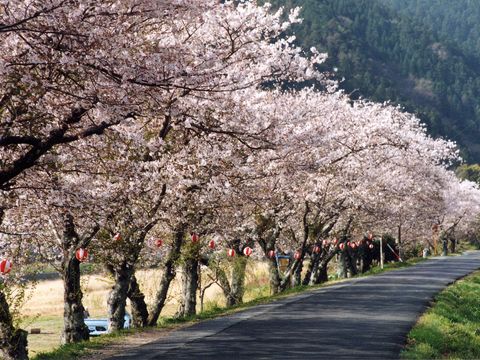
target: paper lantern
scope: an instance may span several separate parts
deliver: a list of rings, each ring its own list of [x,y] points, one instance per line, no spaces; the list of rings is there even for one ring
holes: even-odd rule
[[[373,249],[374,247],[373,243],[372,245],[371,243],[369,246],[370,249]]]
[[[269,252],[268,250],[267,256],[268,258],[272,258],[275,257],[275,252],[274,250],[270,250]]]
[[[161,239],[157,239],[154,241],[154,245],[159,248],[160,247],[163,245],[163,240]]]
[[[227,256],[230,257],[234,257],[236,253],[234,249],[228,249],[227,252]]]
[[[199,235],[196,233],[192,233],[191,235],[191,239],[193,243],[195,243],[199,241]]]
[[[301,259],[301,252],[297,250],[294,254],[294,259],[299,260]]]
[[[336,246],[338,243],[338,239],[336,238],[332,241],[334,246]]]
[[[354,241],[353,243],[350,243],[350,247],[353,249],[354,249],[358,246],[357,245]]]
[[[253,252],[252,248],[248,247],[245,247],[243,251],[244,255],[248,257],[253,253]]]
[[[122,239],[122,237],[120,233],[116,233],[113,238],[114,241],[121,241]]]
[[[3,276],[4,275],[8,274],[11,270],[12,265],[10,261],[6,259],[3,259],[0,263],[0,272]]]
[[[345,248],[345,243],[341,243],[339,246],[340,250],[342,250],[342,252]]]
[[[210,249],[214,249],[216,245],[214,240],[213,239],[209,241],[208,246]]]
[[[87,260],[88,258],[88,251],[86,249],[80,248],[76,250],[76,254],[75,254],[78,261],[83,262]]]
[[[317,245],[316,244],[313,248],[313,253],[317,254],[321,252],[321,247]]]
[[[349,241],[345,244],[349,247],[351,247],[351,242]]]
[[[325,240],[327,239],[323,240],[323,245],[324,247],[328,246],[330,242],[328,241],[330,240]]]

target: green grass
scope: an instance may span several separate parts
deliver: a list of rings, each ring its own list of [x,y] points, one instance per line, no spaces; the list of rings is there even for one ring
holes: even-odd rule
[[[419,320],[408,336],[408,343],[402,354],[402,358],[407,359],[480,359],[480,272],[476,272],[448,287],[437,296],[434,305]]]
[[[222,316],[234,313],[238,311],[258,305],[264,304],[307,291],[313,291],[313,290],[348,280],[349,279],[343,279],[339,280],[332,280],[325,283],[313,286],[300,286],[288,289],[280,294],[274,295],[269,295],[269,289],[268,285],[264,284],[259,285],[258,288],[246,288],[246,293],[251,296],[254,294],[255,298],[242,304],[228,308],[222,307],[214,302],[205,304],[205,310],[198,314],[190,317],[182,318],[160,318],[157,327],[159,329],[169,329],[176,328],[182,325],[189,325],[197,322]],[[31,360],[49,360],[74,359],[86,354],[92,349],[99,349],[111,343],[118,342],[120,338],[135,333],[147,330],[147,329],[137,329],[125,330],[115,334],[105,335],[93,339],[87,342],[63,345],[52,351],[38,354]],[[373,268],[367,273],[358,275],[357,277],[372,275],[399,268],[413,265],[425,259],[420,258],[409,260],[403,263],[387,263],[383,270],[378,267]]]
[[[413,258],[402,262],[398,262],[388,263],[384,264],[384,269],[382,269],[378,266],[372,268],[368,271],[363,274],[358,275],[361,276],[366,276],[373,275],[381,273],[385,271],[401,268],[408,267],[424,261],[428,259],[420,257],[418,258]]]
[[[60,334],[63,327],[63,317],[59,316],[40,316],[36,317],[29,317],[22,319],[21,327],[26,329],[35,328],[41,328],[41,334],[28,334],[28,344],[30,349],[36,349],[29,351],[30,356],[43,352],[51,350],[50,349],[58,347],[60,340],[57,336],[52,336],[52,334]]]

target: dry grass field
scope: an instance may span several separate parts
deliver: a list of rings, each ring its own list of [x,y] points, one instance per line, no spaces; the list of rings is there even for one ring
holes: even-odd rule
[[[60,345],[60,336],[63,323],[63,284],[61,279],[40,281],[35,287],[28,289],[28,298],[22,310],[22,327],[30,332],[31,328],[41,328],[41,334],[29,334],[29,355],[33,356],[40,352],[51,350]],[[84,305],[88,310],[91,317],[105,317],[107,313],[107,302],[109,291],[113,283],[112,279],[102,275],[83,275],[82,280],[82,288],[84,295]],[[258,297],[268,295],[268,275],[266,264],[250,262],[247,268],[245,301]],[[148,304],[158,289],[161,274],[158,270],[138,270],[137,277]],[[166,317],[174,315],[178,305],[179,282],[181,274],[179,273],[171,287],[168,297],[168,301],[161,315]],[[204,305],[205,309],[224,305],[224,299],[220,288],[215,285],[208,288],[205,294]],[[203,287],[207,284],[209,278],[205,275],[208,270],[203,270]]]

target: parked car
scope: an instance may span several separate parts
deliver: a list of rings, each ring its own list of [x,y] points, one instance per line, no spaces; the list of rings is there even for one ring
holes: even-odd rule
[[[107,332],[109,327],[109,323],[108,319],[100,318],[89,318],[89,317],[84,319],[84,322],[87,326],[89,330],[89,335],[92,336],[97,336],[108,333]],[[130,328],[131,322],[131,316],[127,313],[126,312],[124,319],[125,319],[124,328],[126,329]]]

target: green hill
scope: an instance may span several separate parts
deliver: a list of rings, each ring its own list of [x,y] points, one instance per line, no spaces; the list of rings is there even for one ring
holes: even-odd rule
[[[480,156],[480,42],[480,13],[478,0],[460,0],[450,1],[444,0],[271,0],[273,6],[302,7],[303,23],[295,26],[293,30],[299,44],[305,48],[314,46],[330,55],[324,69],[331,71],[335,68],[339,79],[346,78],[340,86],[354,97],[363,97],[378,101],[390,101],[401,104],[410,112],[414,112],[426,123],[431,134],[455,140],[461,146],[463,154],[470,162],[480,162]],[[457,24],[462,24],[462,30],[455,31]],[[443,13],[442,22],[435,21]],[[463,2],[471,11],[458,4]],[[479,44],[473,49],[474,42]]]

